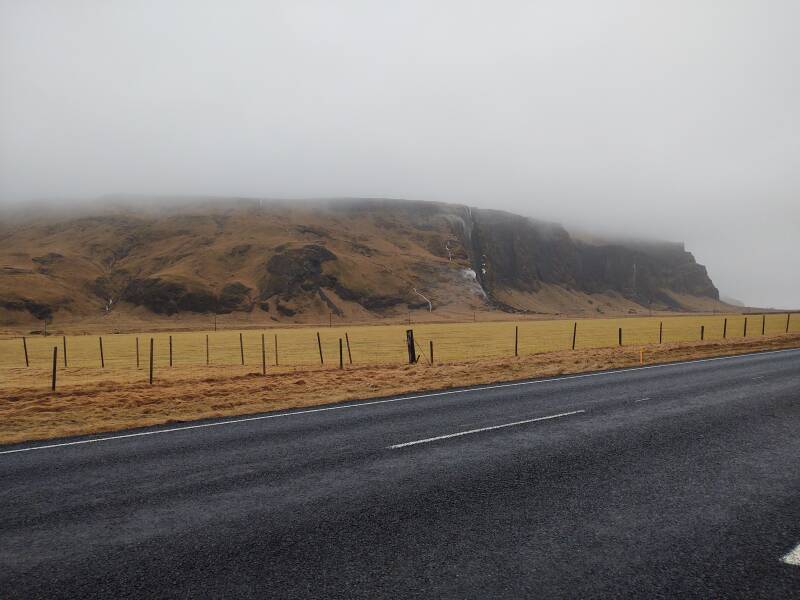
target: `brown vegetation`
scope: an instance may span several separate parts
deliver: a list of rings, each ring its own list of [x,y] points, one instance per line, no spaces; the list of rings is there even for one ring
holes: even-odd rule
[[[154,341],[154,363],[158,372],[169,366],[170,340],[173,347],[173,364],[176,369],[207,364],[216,366],[241,364],[243,350],[245,365],[260,368],[262,360],[261,340],[264,335],[267,365],[275,366],[275,346],[277,342],[281,366],[319,365],[318,331],[327,365],[338,360],[338,339],[345,339],[350,347],[354,364],[398,364],[406,359],[405,325],[339,325],[333,322],[333,327],[287,327],[210,331],[173,331],[103,335],[105,369],[94,372],[91,367],[100,367],[99,336],[89,335],[28,336],[24,345],[21,337],[0,338],[0,369],[24,366],[26,346],[31,370],[5,374],[0,380],[0,389],[8,385],[38,387],[46,385],[34,368],[49,368],[52,363],[53,346],[59,346],[59,367],[87,367],[79,372],[69,369],[58,374],[60,385],[83,384],[88,376],[115,379],[121,371],[136,369],[136,344],[140,347],[140,369],[147,364],[150,338]],[[699,340],[702,328],[705,340],[744,335],[746,318],[748,337],[800,331],[800,318],[790,319],[789,315],[773,313],[766,315],[695,315],[585,319],[519,319],[512,322],[500,320],[452,323],[413,323],[415,338],[425,352],[430,340],[434,342],[438,359],[448,362],[513,356],[516,336],[520,355],[555,351],[572,348],[573,324],[577,323],[575,345],[577,349],[610,347],[618,344],[618,328],[623,330],[624,345],[642,345],[660,342],[687,342]],[[64,366],[63,347],[66,340],[68,360]]]
[[[342,370],[304,367],[273,369],[264,377],[252,367],[215,366],[193,366],[160,372],[157,385],[148,385],[139,371],[129,370],[112,380],[103,378],[103,374],[87,368],[67,369],[82,382],[55,393],[26,386],[4,385],[0,402],[0,442],[9,443],[71,435],[95,433],[151,425],[246,414],[367,398],[513,380],[634,366],[639,364],[641,348],[647,364],[785,348],[800,347],[800,333],[747,339],[735,339],[598,349],[579,349],[529,355],[517,358],[499,358],[436,364],[355,366]],[[22,371],[30,373],[30,369],[7,369],[10,379]],[[46,381],[47,369],[36,369],[40,378]]]
[[[71,333],[81,330],[143,330],[169,323],[168,328],[208,326],[215,313],[245,325],[321,322],[331,315],[341,322],[364,322],[405,317],[409,311],[426,312],[431,305],[438,320],[462,319],[473,312],[566,313],[589,316],[637,314],[654,310],[691,311],[727,311],[705,270],[681,244],[629,242],[586,243],[573,239],[563,227],[500,212],[439,203],[371,200],[306,203],[202,200],[122,199],[76,207],[68,213],[44,210],[0,216],[0,328],[31,331],[52,320],[50,327]]]

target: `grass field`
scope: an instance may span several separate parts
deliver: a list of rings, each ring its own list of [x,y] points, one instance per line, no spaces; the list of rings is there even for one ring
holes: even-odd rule
[[[4,369],[0,392],[0,444],[71,435],[105,432],[144,426],[243,415],[377,397],[417,393],[465,386],[638,366],[642,357],[645,364],[651,364],[800,347],[800,333],[782,334],[722,340],[666,343],[634,346],[568,350],[553,352],[428,364],[352,365],[343,370],[326,366],[272,367],[266,377],[252,367],[191,365],[158,371],[156,385],[149,385],[142,372],[132,369],[104,370],[86,367],[60,369],[59,377],[66,376],[70,383],[50,392],[48,369],[32,367]],[[17,375],[36,385],[14,385]]]
[[[405,325],[356,325],[347,327],[286,328],[139,334],[111,334],[102,336],[104,366],[100,372],[110,379],[123,374],[126,381],[137,377],[136,345],[138,340],[140,377],[147,378],[150,338],[154,344],[154,362],[156,374],[170,368],[170,337],[172,341],[172,370],[201,365],[241,367],[243,350],[245,368],[260,370],[262,361],[261,339],[264,334],[268,368],[278,365],[283,368],[320,366],[317,332],[320,337],[325,367],[339,367],[339,338],[348,337],[353,365],[386,365],[407,363]],[[576,349],[612,347],[618,345],[618,329],[622,327],[624,347],[658,343],[661,324],[663,343],[698,341],[702,325],[705,340],[721,339],[727,318],[727,338],[743,338],[746,318],[748,339],[762,335],[771,335],[786,333],[787,314],[759,315],[720,315],[568,320],[544,320],[507,322],[418,324],[413,327],[422,362],[429,360],[429,341],[433,341],[436,363],[514,356],[515,327],[519,328],[519,356],[570,349],[572,345],[573,327],[577,322]],[[100,336],[36,336],[25,338],[31,375],[40,381],[43,370],[49,370],[52,364],[53,347],[58,346],[58,368],[63,369],[65,341],[68,369],[60,376],[63,383],[75,383],[82,369],[95,371],[101,368]],[[25,383],[25,356],[22,337],[0,340],[0,368],[18,385]],[[800,332],[800,316],[793,315],[789,322],[789,332]],[[345,342],[344,361],[350,363]],[[47,385],[50,381],[41,381],[37,385]],[[208,342],[208,364],[206,352],[206,338]]]

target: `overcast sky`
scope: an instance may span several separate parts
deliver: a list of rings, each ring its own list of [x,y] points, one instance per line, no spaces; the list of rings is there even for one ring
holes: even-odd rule
[[[590,229],[682,241],[707,268],[722,293],[756,305],[800,308],[800,4],[797,0],[465,1],[228,1],[0,0],[0,201],[10,203],[35,198],[63,199],[117,193],[228,195],[279,197],[376,196],[449,201],[504,209]]]

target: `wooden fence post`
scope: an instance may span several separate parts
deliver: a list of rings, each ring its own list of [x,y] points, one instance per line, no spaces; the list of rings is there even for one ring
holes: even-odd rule
[[[172,367],[173,365],[173,342],[171,334],[169,337],[169,366]]]
[[[704,339],[704,325],[701,325],[700,332],[700,340],[703,341]]]
[[[339,369],[343,369],[343,342],[342,338],[339,338]]]
[[[317,338],[318,346],[320,361],[321,365],[324,364],[323,354],[319,332],[316,333]]]
[[[575,350],[576,340],[577,322],[575,322],[573,327],[572,344],[572,350]]]
[[[414,364],[417,362],[416,351],[414,341],[413,329],[408,329],[406,332],[406,339],[408,356],[409,364]]]
[[[279,363],[278,348],[278,341],[277,334],[274,334],[274,340],[275,360],[275,364],[277,367]]]
[[[727,318],[725,318],[723,324],[723,339],[726,339],[727,329]]]
[[[139,369],[140,365],[140,355],[139,344],[139,340],[138,335],[135,339],[136,362],[136,366],[137,370]]]
[[[67,354],[66,336],[62,334],[63,355],[64,367],[66,368],[68,367]]]
[[[765,335],[765,314],[762,314],[762,327],[761,334],[762,336]]]
[[[240,331],[239,338],[240,344],[241,364],[243,365],[245,364],[244,360],[243,339],[243,335]]]
[[[434,348],[433,341],[431,340],[429,341],[430,357],[430,364],[433,365],[434,363]]]
[[[744,322],[743,333],[743,337],[747,337],[747,325],[748,321],[747,317],[745,317]]]
[[[788,333],[789,331],[790,323],[790,319],[791,313],[787,313],[786,326],[786,331],[784,332]]]
[[[349,341],[349,337],[347,332],[345,332],[345,338],[347,349],[349,362],[352,366],[352,358],[350,345]]]
[[[519,339],[518,330],[518,326],[515,326],[515,333],[514,352],[514,356],[518,358],[518,343]]]
[[[99,344],[101,363],[101,368],[104,368],[104,356],[103,347],[102,336],[100,336],[99,339]]]
[[[618,328],[618,345],[621,346],[622,346],[622,327]]]
[[[661,344],[663,339],[663,320],[659,325],[659,344]]]
[[[266,355],[265,340],[265,336],[262,332],[261,336],[262,356],[262,374],[266,376]]]
[[[26,339],[24,335],[22,338],[26,367],[29,367],[29,359],[28,355]],[[787,330],[788,328],[788,323],[787,325]]]
[[[57,346],[54,346],[53,351],[52,374],[51,390],[54,391],[56,390],[56,383],[57,361],[57,356],[58,350]]]
[[[209,337],[208,334],[206,334],[205,339],[206,359],[206,364],[209,365],[210,363],[209,341]]]
[[[154,355],[154,343],[153,338],[150,338],[150,343],[149,366],[149,382],[152,386],[153,381],[153,377]]]

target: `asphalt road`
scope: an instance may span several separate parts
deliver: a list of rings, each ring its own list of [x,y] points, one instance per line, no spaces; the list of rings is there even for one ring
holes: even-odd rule
[[[800,566],[790,557],[800,542],[800,351],[781,352],[556,379],[263,415],[253,419],[131,431],[132,436],[74,444],[91,438],[74,438],[45,449],[13,451],[47,444],[0,447],[0,598],[640,598],[800,598]]]

